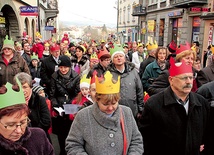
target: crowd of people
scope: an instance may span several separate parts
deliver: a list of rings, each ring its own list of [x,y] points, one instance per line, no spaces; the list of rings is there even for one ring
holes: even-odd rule
[[[42,42],[42,36],[37,31],[34,43],[30,38],[23,38],[22,42],[14,41],[6,35],[0,55],[0,139],[4,142],[0,144],[0,154],[55,154],[50,134],[57,134],[61,155],[87,154],[91,155],[102,154],[111,154],[155,155],[159,154],[172,155],[213,155],[214,135],[212,131],[214,127],[214,82],[214,45],[209,45],[208,50],[203,56],[199,49],[199,42],[187,43],[178,45],[173,41],[165,47],[160,47],[155,40],[149,39],[148,43],[136,42],[128,42],[121,45],[111,39],[107,40],[73,43],[68,39],[68,34],[64,34],[62,40],[58,42],[52,38]]]

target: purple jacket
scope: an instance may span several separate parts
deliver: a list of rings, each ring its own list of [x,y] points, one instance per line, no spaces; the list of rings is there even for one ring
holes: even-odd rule
[[[49,142],[45,133],[42,129],[38,128],[33,128],[27,127],[25,132],[23,136],[18,140],[20,141],[13,142],[4,138],[1,134],[0,137],[0,155],[42,155],[54,155],[54,151],[52,146]]]

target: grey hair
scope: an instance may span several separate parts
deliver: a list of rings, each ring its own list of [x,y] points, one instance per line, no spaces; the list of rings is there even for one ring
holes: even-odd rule
[[[17,73],[14,78],[14,81],[16,81],[16,78],[19,80],[22,85],[26,83],[32,88],[32,79],[31,75],[28,75],[30,74],[23,72],[19,72],[21,73]]]

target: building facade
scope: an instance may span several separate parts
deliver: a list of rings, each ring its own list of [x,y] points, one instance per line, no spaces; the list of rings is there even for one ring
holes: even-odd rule
[[[57,3],[57,0],[18,0],[20,1],[14,0],[1,0],[0,3],[0,45],[2,45],[4,39],[6,35],[7,35],[15,41],[20,41],[23,37],[27,35],[33,39],[35,38],[35,34],[37,30],[38,31],[42,34],[43,38],[43,40],[50,38],[52,36],[50,32],[46,32],[45,27],[50,25],[51,24],[56,27],[55,24],[56,26],[57,21],[52,22],[55,17],[57,17],[58,11],[56,3]]]

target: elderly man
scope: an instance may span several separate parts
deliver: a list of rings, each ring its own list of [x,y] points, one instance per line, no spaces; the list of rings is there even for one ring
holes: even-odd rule
[[[15,75],[20,72],[25,72],[29,74],[30,74],[30,72],[28,66],[26,62],[23,58],[19,53],[15,51],[14,46],[14,41],[7,38],[9,37],[7,35],[4,41],[0,56],[0,86],[1,86],[7,83],[7,82],[14,83],[14,79],[13,81]]]
[[[206,99],[199,95],[191,91],[193,84],[193,80],[194,78],[192,68],[190,65],[188,65],[183,61],[176,64],[172,61],[169,71],[169,76],[168,78],[170,85],[167,89],[149,98],[145,104],[143,112],[141,121],[142,125],[141,132],[144,139],[144,145],[145,155],[155,155],[159,154],[170,155],[199,155],[202,150],[204,151],[209,150],[208,138],[209,120],[210,107]],[[204,145],[205,150],[202,149]],[[170,59],[174,60],[173,58]]]
[[[41,62],[41,70],[40,72],[41,80],[40,84],[45,87],[46,87],[46,92],[49,96],[50,85],[51,81],[51,77],[54,72],[58,70],[59,59],[60,55],[60,46],[57,44],[52,44],[50,47],[50,54],[51,54],[50,56],[46,58],[41,60],[42,64]]]
[[[119,104],[127,106],[131,108],[133,114],[136,119],[140,117],[142,109],[143,109],[144,101],[143,87],[137,71],[134,64],[126,61],[125,59],[125,55],[123,51],[123,48],[115,44],[114,43],[114,48],[111,48],[110,51],[112,62],[109,66],[108,70],[114,75],[112,76],[120,76],[121,78],[120,92],[121,98],[119,102]]]

